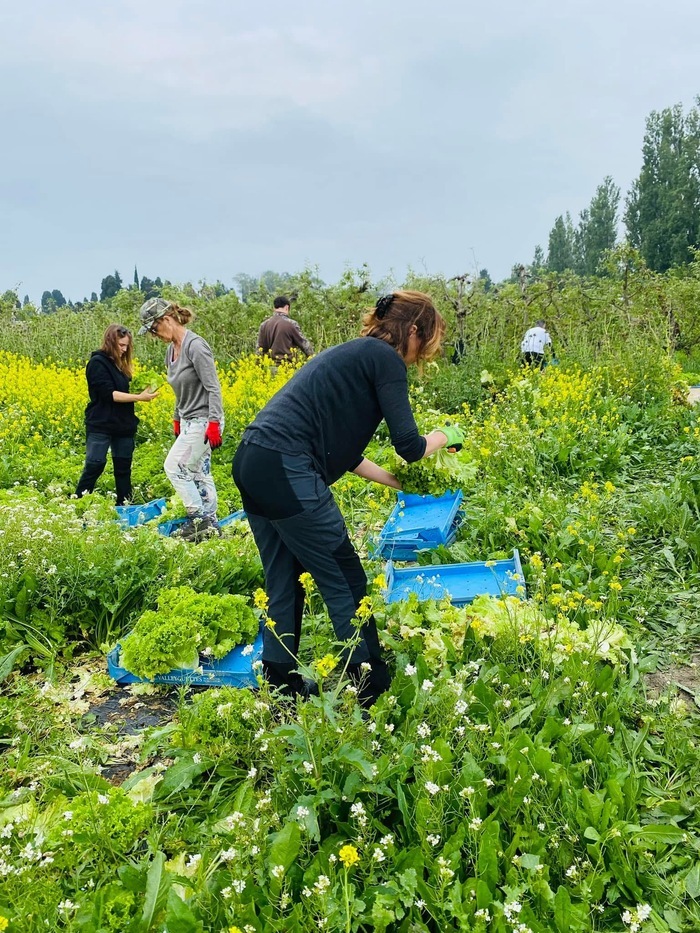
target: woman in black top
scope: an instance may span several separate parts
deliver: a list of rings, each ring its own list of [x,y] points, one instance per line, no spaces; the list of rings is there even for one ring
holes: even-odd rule
[[[416,461],[457,440],[454,427],[420,436],[409,404],[407,365],[436,356],[441,348],[446,324],[426,294],[401,290],[381,299],[374,310],[365,316],[362,337],[324,351],[305,364],[268,403],[245,432],[234,459],[233,472],[265,570],[269,617],[275,622],[275,631],[264,631],[263,665],[266,679],[289,694],[305,692],[296,669],[304,596],[298,576],[309,571],[326,602],[338,641],[346,643],[356,634],[352,621],[366,592],[366,576],[329,487],[346,471],[398,489],[397,478],[362,455],[382,419],[386,421],[395,450],[408,461]],[[361,638],[352,651],[348,672],[359,688],[360,701],[367,707],[389,686],[390,678],[381,654],[374,618],[369,618],[361,628]]]
[[[138,394],[129,393],[129,386],[133,372],[133,339],[130,331],[122,326],[112,323],[105,332],[101,348],[93,352],[86,366],[86,376],[90,400],[85,411],[87,444],[85,465],[76,490],[77,497],[93,490],[106,465],[107,453],[111,448],[118,506],[131,498],[131,466],[138,420],[135,414],[135,401],[153,401],[158,393],[145,390]]]

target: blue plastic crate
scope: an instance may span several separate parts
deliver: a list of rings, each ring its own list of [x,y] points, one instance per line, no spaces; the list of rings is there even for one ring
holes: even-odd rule
[[[159,533],[165,536],[169,536],[179,527],[185,523],[188,519],[184,518],[172,519],[159,523],[158,528]]]
[[[222,528],[236,521],[246,519],[246,514],[244,510],[239,510],[219,520],[219,524]]]
[[[397,502],[374,545],[374,555],[399,560],[414,560],[417,551],[434,548],[451,543],[463,518],[459,510],[463,497],[462,490],[448,492],[439,497],[397,493]]]
[[[518,549],[513,550],[513,559],[403,568],[397,570],[389,560],[385,572],[387,583],[385,595],[387,604],[408,599],[414,592],[420,600],[449,598],[455,606],[465,606],[480,595],[504,596],[509,595],[525,597],[524,580]],[[516,592],[518,587],[524,587],[520,592]]]
[[[126,528],[143,524],[159,517],[166,508],[167,502],[166,498],[160,498],[141,505],[115,506],[119,524]]]
[[[186,522],[188,518],[178,518],[163,522],[158,525],[158,529],[159,533],[165,536],[170,536],[175,530]],[[239,510],[219,520],[219,526],[224,527],[238,520],[242,520],[246,518],[246,514],[243,510]]]
[[[442,543],[448,546],[454,542],[458,530],[464,519],[463,513],[458,512],[453,521],[452,527],[443,542],[430,541],[423,538],[400,534],[392,538],[379,538],[375,544],[372,556],[399,561],[416,561],[418,552],[436,548]]]
[[[254,640],[252,653],[244,654],[245,646],[238,646],[219,660],[201,660],[201,669],[179,669],[157,675],[151,680],[137,676],[120,666],[120,654],[121,648],[119,644],[106,656],[109,675],[120,685],[148,682],[158,684],[218,686],[257,687],[257,678],[254,672],[253,665],[262,658],[262,628]]]

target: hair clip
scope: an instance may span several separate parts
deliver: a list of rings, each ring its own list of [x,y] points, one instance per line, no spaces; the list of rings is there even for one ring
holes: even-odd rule
[[[380,320],[384,318],[394,299],[394,294],[390,294],[382,297],[378,300],[376,304],[375,317]]]

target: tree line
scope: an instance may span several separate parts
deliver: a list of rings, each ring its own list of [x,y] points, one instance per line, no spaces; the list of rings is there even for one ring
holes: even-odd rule
[[[461,370],[497,372],[499,367],[517,364],[521,335],[536,319],[545,319],[561,357],[585,365],[638,345],[643,349],[653,346],[659,358],[674,352],[689,370],[700,374],[700,249],[691,263],[659,274],[650,270],[638,251],[621,244],[607,255],[602,275],[588,277],[569,272],[546,272],[517,281],[493,284],[484,276],[467,273],[451,277],[411,271],[402,282],[373,279],[367,266],[345,272],[339,281],[327,285],[310,268],[291,276],[284,291],[292,298],[292,312],[317,351],[357,336],[364,313],[375,304],[377,296],[396,288],[412,288],[428,293],[449,324],[445,359],[452,359],[452,349],[460,346]],[[85,360],[100,343],[105,327],[116,320],[136,330],[143,293],[133,287],[120,289],[111,299],[93,304],[80,315],[64,306],[51,315],[36,314],[21,321],[14,307],[15,293],[0,297],[0,348],[38,359]],[[244,302],[234,289],[218,295],[211,285],[163,285],[163,297],[191,307],[195,313],[195,329],[210,343],[221,366],[227,366],[255,348],[258,326],[270,313],[274,292],[258,281],[255,293]],[[148,368],[162,367],[164,350],[160,342],[144,338],[137,341],[138,360]]]
[[[637,250],[650,270],[661,273],[691,263],[700,242],[700,96],[686,115],[681,105],[652,112],[647,119],[642,151],[642,166],[626,197],[622,216],[627,244]],[[528,270],[529,274],[571,271],[584,276],[606,275],[605,256],[617,244],[621,190],[608,175],[597,189],[588,207],[580,213],[576,224],[568,212],[557,217],[549,233],[547,253],[538,245]],[[519,265],[513,269],[513,279],[522,277],[525,266]]]

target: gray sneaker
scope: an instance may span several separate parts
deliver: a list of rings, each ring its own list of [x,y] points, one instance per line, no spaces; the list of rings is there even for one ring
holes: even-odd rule
[[[222,532],[218,522],[215,518],[208,516],[195,516],[190,518],[174,531],[172,536],[177,537],[183,540],[197,543],[208,538],[217,537],[221,537]]]

